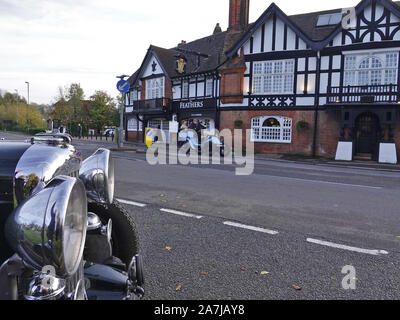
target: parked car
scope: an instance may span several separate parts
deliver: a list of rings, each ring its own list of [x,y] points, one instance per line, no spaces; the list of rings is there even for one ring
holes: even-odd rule
[[[101,148],[83,162],[81,153],[73,147],[71,138],[68,134],[50,133],[35,135],[30,142],[0,142],[0,256],[0,300],[42,300],[129,299],[134,300],[142,298],[144,294],[144,284],[138,236],[135,223],[129,214],[114,197],[114,166],[111,151]]]
[[[109,128],[105,130],[104,129],[103,136],[108,136],[106,137],[114,135],[115,137],[115,129],[111,128]]]

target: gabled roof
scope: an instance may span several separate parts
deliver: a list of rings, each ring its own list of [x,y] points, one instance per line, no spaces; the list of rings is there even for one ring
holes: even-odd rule
[[[236,52],[240,48],[244,45],[257,30],[274,14],[284,22],[307,44],[312,48],[316,48],[316,43],[312,41],[307,36],[293,21],[289,19],[289,17],[274,3],[272,3],[257,20],[252,26],[233,47],[226,53],[228,57],[232,57]]]
[[[193,74],[198,74],[215,71],[219,65],[220,65],[224,50],[224,45],[226,34],[226,32],[219,32],[212,35],[187,43],[181,44],[173,48],[168,49],[152,45],[150,46],[141,66],[132,76],[128,78],[128,82],[133,85],[141,78],[144,71],[145,66],[149,63],[152,56],[155,56],[166,76],[170,79],[184,77]],[[178,73],[176,69],[176,62],[178,58],[184,58],[186,62],[185,71],[183,74]]]
[[[355,7],[357,16],[374,1],[375,1],[379,3],[390,11],[397,15],[399,18],[400,16],[400,1],[380,0],[363,0]],[[342,24],[338,24],[329,36],[319,43],[318,50],[322,49],[338,34],[343,30]]]
[[[341,23],[330,26],[317,27],[317,22],[320,15],[335,13],[341,13],[343,9],[337,9],[308,13],[288,16],[273,2],[268,8],[234,46],[227,51],[226,53],[228,57],[232,57],[238,49],[244,45],[244,44],[265,21],[274,13],[288,25],[302,39],[314,50],[320,50],[323,48],[343,29]],[[376,1],[400,17],[400,1],[380,0]],[[362,0],[356,7],[356,15],[360,14],[371,2],[373,0]]]

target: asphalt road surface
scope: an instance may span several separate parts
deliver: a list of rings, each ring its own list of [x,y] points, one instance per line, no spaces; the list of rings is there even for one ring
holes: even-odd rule
[[[114,152],[116,179],[116,196],[131,213],[137,224],[145,263],[146,299],[214,299],[400,299],[400,176],[399,172],[367,170],[325,165],[313,165],[257,159],[254,174],[250,176],[235,176],[235,166],[200,165],[190,166],[175,165],[149,166],[144,155],[133,152]],[[74,142],[86,157],[100,147],[113,147],[109,142]]]

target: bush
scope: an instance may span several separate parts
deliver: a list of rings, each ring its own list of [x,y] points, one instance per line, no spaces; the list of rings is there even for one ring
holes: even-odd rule
[[[304,120],[301,120],[297,122],[296,127],[297,131],[307,130],[311,127],[310,126],[308,122]]]
[[[242,120],[235,120],[234,123],[234,128],[238,129],[242,128],[243,122]]]

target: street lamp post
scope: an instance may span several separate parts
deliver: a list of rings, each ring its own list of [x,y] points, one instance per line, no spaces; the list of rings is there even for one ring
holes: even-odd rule
[[[30,83],[27,81],[24,82],[27,84],[27,116],[28,130],[28,134],[30,130],[30,124],[29,113],[30,97]]]
[[[123,119],[124,107],[125,93],[121,92],[120,112],[120,125],[118,131],[118,140],[117,138],[118,144],[118,148],[124,147],[123,146]],[[127,77],[129,77],[129,75],[121,75],[116,77],[117,78],[121,80],[123,80]]]

